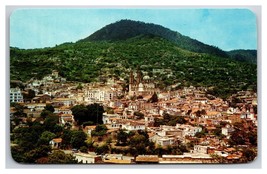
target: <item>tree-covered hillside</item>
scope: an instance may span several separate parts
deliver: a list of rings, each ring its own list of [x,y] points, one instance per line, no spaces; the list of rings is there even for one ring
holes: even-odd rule
[[[206,53],[210,54],[224,57],[228,57],[227,53],[216,47],[205,44],[189,37],[183,35],[177,32],[156,24],[140,22],[141,21],[126,20],[123,20],[110,24],[102,28],[86,38],[81,40],[82,42],[91,41],[113,41],[124,40],[135,37],[141,35],[152,35],[161,37],[166,39],[176,44],[180,48],[195,52],[202,53]]]
[[[67,43],[51,48],[24,50],[16,48],[10,48],[10,72],[11,80],[19,80],[26,81],[34,77],[39,79],[48,74],[55,69],[59,71],[61,75],[71,81],[89,82],[106,79],[109,77],[120,77],[128,80],[130,69],[138,69],[148,72],[148,75],[154,78],[157,86],[163,89],[174,84],[181,84],[177,87],[187,86],[189,85],[210,87],[212,94],[223,97],[239,90],[252,89],[256,90],[257,78],[256,79],[257,69],[257,65],[249,63],[237,61],[230,58],[215,56],[210,54],[193,52],[180,48],[178,45],[163,38],[152,35],[141,35],[136,37],[124,40],[120,40],[111,42],[104,41]],[[155,73],[154,69],[165,69],[167,73]]]
[[[231,50],[233,51],[229,51],[228,53],[230,57],[234,59],[239,61],[243,61],[243,62],[245,61],[251,63],[257,64],[257,50]]]

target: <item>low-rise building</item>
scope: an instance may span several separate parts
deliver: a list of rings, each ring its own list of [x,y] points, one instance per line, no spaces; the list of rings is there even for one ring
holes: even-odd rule
[[[79,153],[74,153],[73,155],[78,162],[81,163],[85,164],[96,163],[103,163],[102,159],[100,155],[93,154]]]
[[[229,134],[234,131],[234,128],[232,127],[228,124],[224,127],[222,127],[221,132],[223,135],[227,136],[231,135]]]
[[[108,88],[87,88],[84,93],[84,98],[85,102],[101,102],[114,100],[113,99],[115,95],[115,93],[112,89]]]
[[[62,106],[74,106],[76,104],[76,100],[75,99],[67,98],[54,98],[52,101],[52,105],[59,107]]]
[[[135,158],[135,162],[137,163],[154,164],[159,163],[159,157],[156,155],[139,155]]]
[[[46,104],[44,103],[29,103],[25,104],[25,107],[31,111],[42,111],[46,106]]]
[[[18,88],[10,88],[10,102],[23,102],[23,98],[22,91],[21,92],[20,88],[16,87]]]
[[[74,116],[71,114],[59,114],[59,123],[63,125],[66,125],[64,124],[69,123],[71,126],[73,124],[74,120]]]
[[[54,113],[57,114],[72,114],[71,108],[70,110],[69,107],[66,107],[62,106],[64,107],[54,108]]]
[[[145,127],[145,122],[139,121],[129,120],[118,119],[114,120],[111,124],[111,128],[113,129],[115,128],[115,129],[119,128],[121,129],[125,129],[129,131],[140,130],[145,130],[146,126]]]
[[[111,164],[130,164],[134,161],[134,157],[124,156],[121,154],[105,154],[102,158],[104,163]]]
[[[186,136],[196,136],[194,135],[198,132],[201,132],[202,131],[202,127],[198,127],[198,126],[196,127],[188,125],[178,124],[176,124],[176,128],[178,129],[182,129],[183,130],[183,134],[184,138]]]
[[[50,144],[52,149],[56,149],[60,148],[62,142],[62,138],[56,138],[52,139],[49,143]]]
[[[162,155],[162,158],[160,158],[159,163],[165,164],[178,163],[214,163],[214,159],[208,154],[197,154],[189,153],[185,153],[182,155]]]

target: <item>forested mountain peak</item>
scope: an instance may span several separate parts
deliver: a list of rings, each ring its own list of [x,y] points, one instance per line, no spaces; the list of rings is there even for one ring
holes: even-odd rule
[[[107,25],[94,33],[88,37],[82,40],[83,41],[103,41],[101,40],[111,41],[124,40],[141,35],[152,35],[159,36],[161,37],[170,39],[176,37],[179,33],[172,31],[169,29],[162,26],[150,23],[146,23],[138,21],[129,20],[125,19],[126,20],[121,20],[111,24]]]
[[[257,83],[257,65],[243,58],[245,57],[254,56],[256,61],[256,52],[240,50],[230,52],[226,52],[219,49],[202,43],[158,25],[128,20],[123,20],[116,23],[108,25],[93,34],[87,38],[75,43],[65,43],[51,48],[33,49],[26,49],[10,48],[10,79],[26,82],[32,79],[41,79],[46,75],[51,74],[52,70],[58,70],[60,75],[70,81],[83,82],[87,83],[96,82],[101,82],[105,83],[109,78],[124,79],[126,86],[128,83],[130,69],[139,69],[155,79],[154,82],[159,89],[166,90],[170,90],[173,86],[180,88],[192,85],[206,87],[210,90],[210,94],[224,98],[231,94],[241,90],[251,89],[256,91]]]
[[[228,57],[228,54],[224,51],[216,47],[205,44],[199,41],[183,35],[176,31],[173,31],[160,25],[138,21],[135,21],[126,19],[122,20],[110,24],[100,29],[88,37],[84,39],[80,40],[80,42],[93,41],[115,41],[124,40],[135,37],[141,35],[152,35],[161,37],[170,41],[174,43],[181,48],[191,51],[201,53],[206,53],[210,54],[224,57]]]

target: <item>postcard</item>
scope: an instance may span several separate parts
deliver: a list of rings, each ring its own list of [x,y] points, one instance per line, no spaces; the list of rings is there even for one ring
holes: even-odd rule
[[[13,160],[21,164],[175,164],[227,164],[252,162],[258,155],[257,70],[257,26],[255,14],[248,9],[216,8],[105,8],[19,8],[10,15],[10,85],[10,147]]]

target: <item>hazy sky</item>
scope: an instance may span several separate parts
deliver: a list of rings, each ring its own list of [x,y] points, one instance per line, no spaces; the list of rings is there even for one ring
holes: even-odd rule
[[[158,24],[207,44],[216,46],[226,51],[234,49],[257,49],[257,31],[256,16],[250,11],[246,9],[177,9],[172,8],[166,9],[134,9],[130,8],[126,9],[87,9],[83,8],[77,9],[64,9],[60,8],[40,9],[35,9],[20,9],[13,12],[10,18],[10,46],[22,48],[36,48],[51,47],[66,42],[75,42],[88,36],[104,26],[122,19],[129,19]]]

